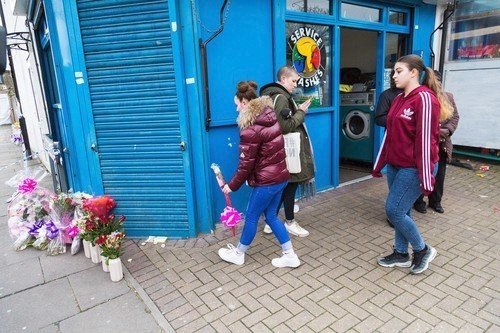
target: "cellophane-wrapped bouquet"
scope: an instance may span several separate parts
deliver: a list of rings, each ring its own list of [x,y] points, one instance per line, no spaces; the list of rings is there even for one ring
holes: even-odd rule
[[[39,187],[37,181],[32,178],[26,178],[20,183],[14,196],[8,208],[8,212],[9,218],[8,223],[10,235],[14,240],[14,247],[16,251],[20,251],[31,245],[40,249],[45,249],[49,241],[54,238],[57,234],[49,215],[51,210],[50,203],[53,193],[43,187]]]

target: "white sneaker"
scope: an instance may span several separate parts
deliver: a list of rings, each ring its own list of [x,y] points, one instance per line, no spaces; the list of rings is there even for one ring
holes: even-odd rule
[[[272,232],[272,230],[268,224],[266,223],[264,228],[263,231],[266,234],[271,234]]]
[[[283,253],[283,256],[279,258],[272,259],[272,265],[279,268],[289,267],[294,268],[298,267],[300,265],[300,261],[298,257],[295,253]]]
[[[227,244],[227,248],[223,248],[219,249],[218,253],[219,257],[225,261],[236,264],[237,265],[242,265],[244,264],[244,260],[245,254],[241,252],[237,251],[237,249],[231,244]]]
[[[309,235],[309,232],[301,227],[295,220],[292,220],[292,223],[285,222],[285,225],[287,232],[293,235],[300,237],[305,237]]]

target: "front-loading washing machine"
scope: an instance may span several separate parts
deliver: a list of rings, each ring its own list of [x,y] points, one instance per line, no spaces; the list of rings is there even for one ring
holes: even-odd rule
[[[341,159],[373,163],[374,139],[374,132],[373,134],[375,106],[374,92],[363,92],[361,93],[346,93],[340,95],[340,147],[339,154]]]

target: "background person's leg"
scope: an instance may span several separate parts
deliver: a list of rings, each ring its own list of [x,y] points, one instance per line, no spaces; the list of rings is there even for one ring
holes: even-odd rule
[[[437,173],[435,177],[435,183],[434,190],[429,197],[429,206],[439,213],[443,213],[444,211],[441,205],[442,196],[444,191],[444,183],[446,171],[447,157],[446,152],[440,151],[440,160],[439,160]]]

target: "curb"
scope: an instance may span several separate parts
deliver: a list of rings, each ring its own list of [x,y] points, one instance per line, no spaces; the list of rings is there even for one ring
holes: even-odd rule
[[[123,270],[125,278],[131,288],[133,288],[138,295],[140,297],[163,332],[170,333],[175,333],[175,330],[173,328],[165,318],[160,311],[153,301],[146,292],[141,286],[135,279],[128,270],[124,264],[123,266]]]

